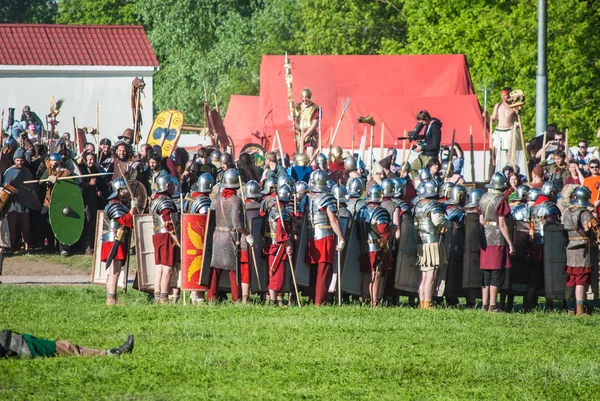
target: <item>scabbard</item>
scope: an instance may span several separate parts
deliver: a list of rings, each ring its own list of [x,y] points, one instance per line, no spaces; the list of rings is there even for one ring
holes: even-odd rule
[[[121,242],[120,240],[116,239],[115,239],[112,246],[108,257],[105,265],[105,269],[108,270],[114,260],[115,257],[118,250],[118,247]]]
[[[285,254],[285,248],[283,244],[279,244],[279,247],[276,253],[274,260],[269,269],[269,273],[271,277],[275,274],[281,263]]]

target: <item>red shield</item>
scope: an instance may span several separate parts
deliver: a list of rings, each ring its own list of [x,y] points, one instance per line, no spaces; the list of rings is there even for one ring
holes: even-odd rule
[[[182,290],[207,290],[207,288],[198,284],[200,279],[204,254],[204,241],[207,225],[207,215],[189,214],[181,214],[181,234],[182,255],[181,260],[182,278],[182,282],[181,286]]]

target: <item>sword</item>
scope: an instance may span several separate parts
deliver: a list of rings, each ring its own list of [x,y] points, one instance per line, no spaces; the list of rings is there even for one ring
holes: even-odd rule
[[[105,265],[105,269],[108,270],[114,260],[115,257],[118,250],[118,247],[121,242],[123,242],[126,233],[124,227],[120,227],[117,231],[108,257]]]
[[[283,244],[280,244],[275,256],[274,260],[269,268],[269,273],[271,277],[274,275],[277,270],[279,263],[282,261],[284,253],[284,248]]]

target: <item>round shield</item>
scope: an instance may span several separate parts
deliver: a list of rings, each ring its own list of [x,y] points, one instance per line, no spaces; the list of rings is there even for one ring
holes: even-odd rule
[[[78,185],[72,180],[63,180],[56,182],[51,194],[49,210],[49,220],[54,234],[58,241],[67,245],[73,245],[78,241],[83,231],[84,219],[84,205],[81,191]]]
[[[138,205],[139,211],[145,210],[147,204],[148,198],[147,194],[146,189],[142,183],[136,180],[127,180],[129,187],[133,193],[133,197],[138,200],[139,206]],[[125,191],[124,197],[129,204],[131,204],[131,199],[130,195],[128,191]]]

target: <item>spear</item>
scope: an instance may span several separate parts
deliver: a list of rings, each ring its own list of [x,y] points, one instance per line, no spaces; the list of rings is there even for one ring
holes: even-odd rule
[[[257,265],[255,256],[254,247],[247,244],[250,249],[257,281],[258,287],[260,292],[262,292],[262,290],[260,282],[260,278]],[[244,216],[247,216],[247,214],[245,198],[244,192],[242,184],[241,176],[238,175],[238,177],[240,188],[240,193],[241,195],[244,214]]]
[[[290,264],[290,268],[292,276],[295,291],[297,300],[299,307],[301,307],[302,306],[301,301],[299,295],[295,273],[292,259],[291,255],[288,254],[288,260]],[[277,207],[283,230],[286,231],[285,229],[281,207],[279,201],[278,195],[276,194],[275,194],[277,205]]]
[[[87,178],[100,176],[111,175],[114,173],[95,173],[93,174],[77,175],[71,176],[59,177],[55,180],[59,181],[72,179]],[[23,184],[41,183],[51,181],[49,180],[51,179],[47,178],[45,179],[24,181]]]
[[[341,115],[339,119],[334,133],[330,143],[330,147],[329,149],[331,152],[331,149],[334,143],[343,118],[348,107],[350,101],[350,97],[348,97],[344,105]]]

